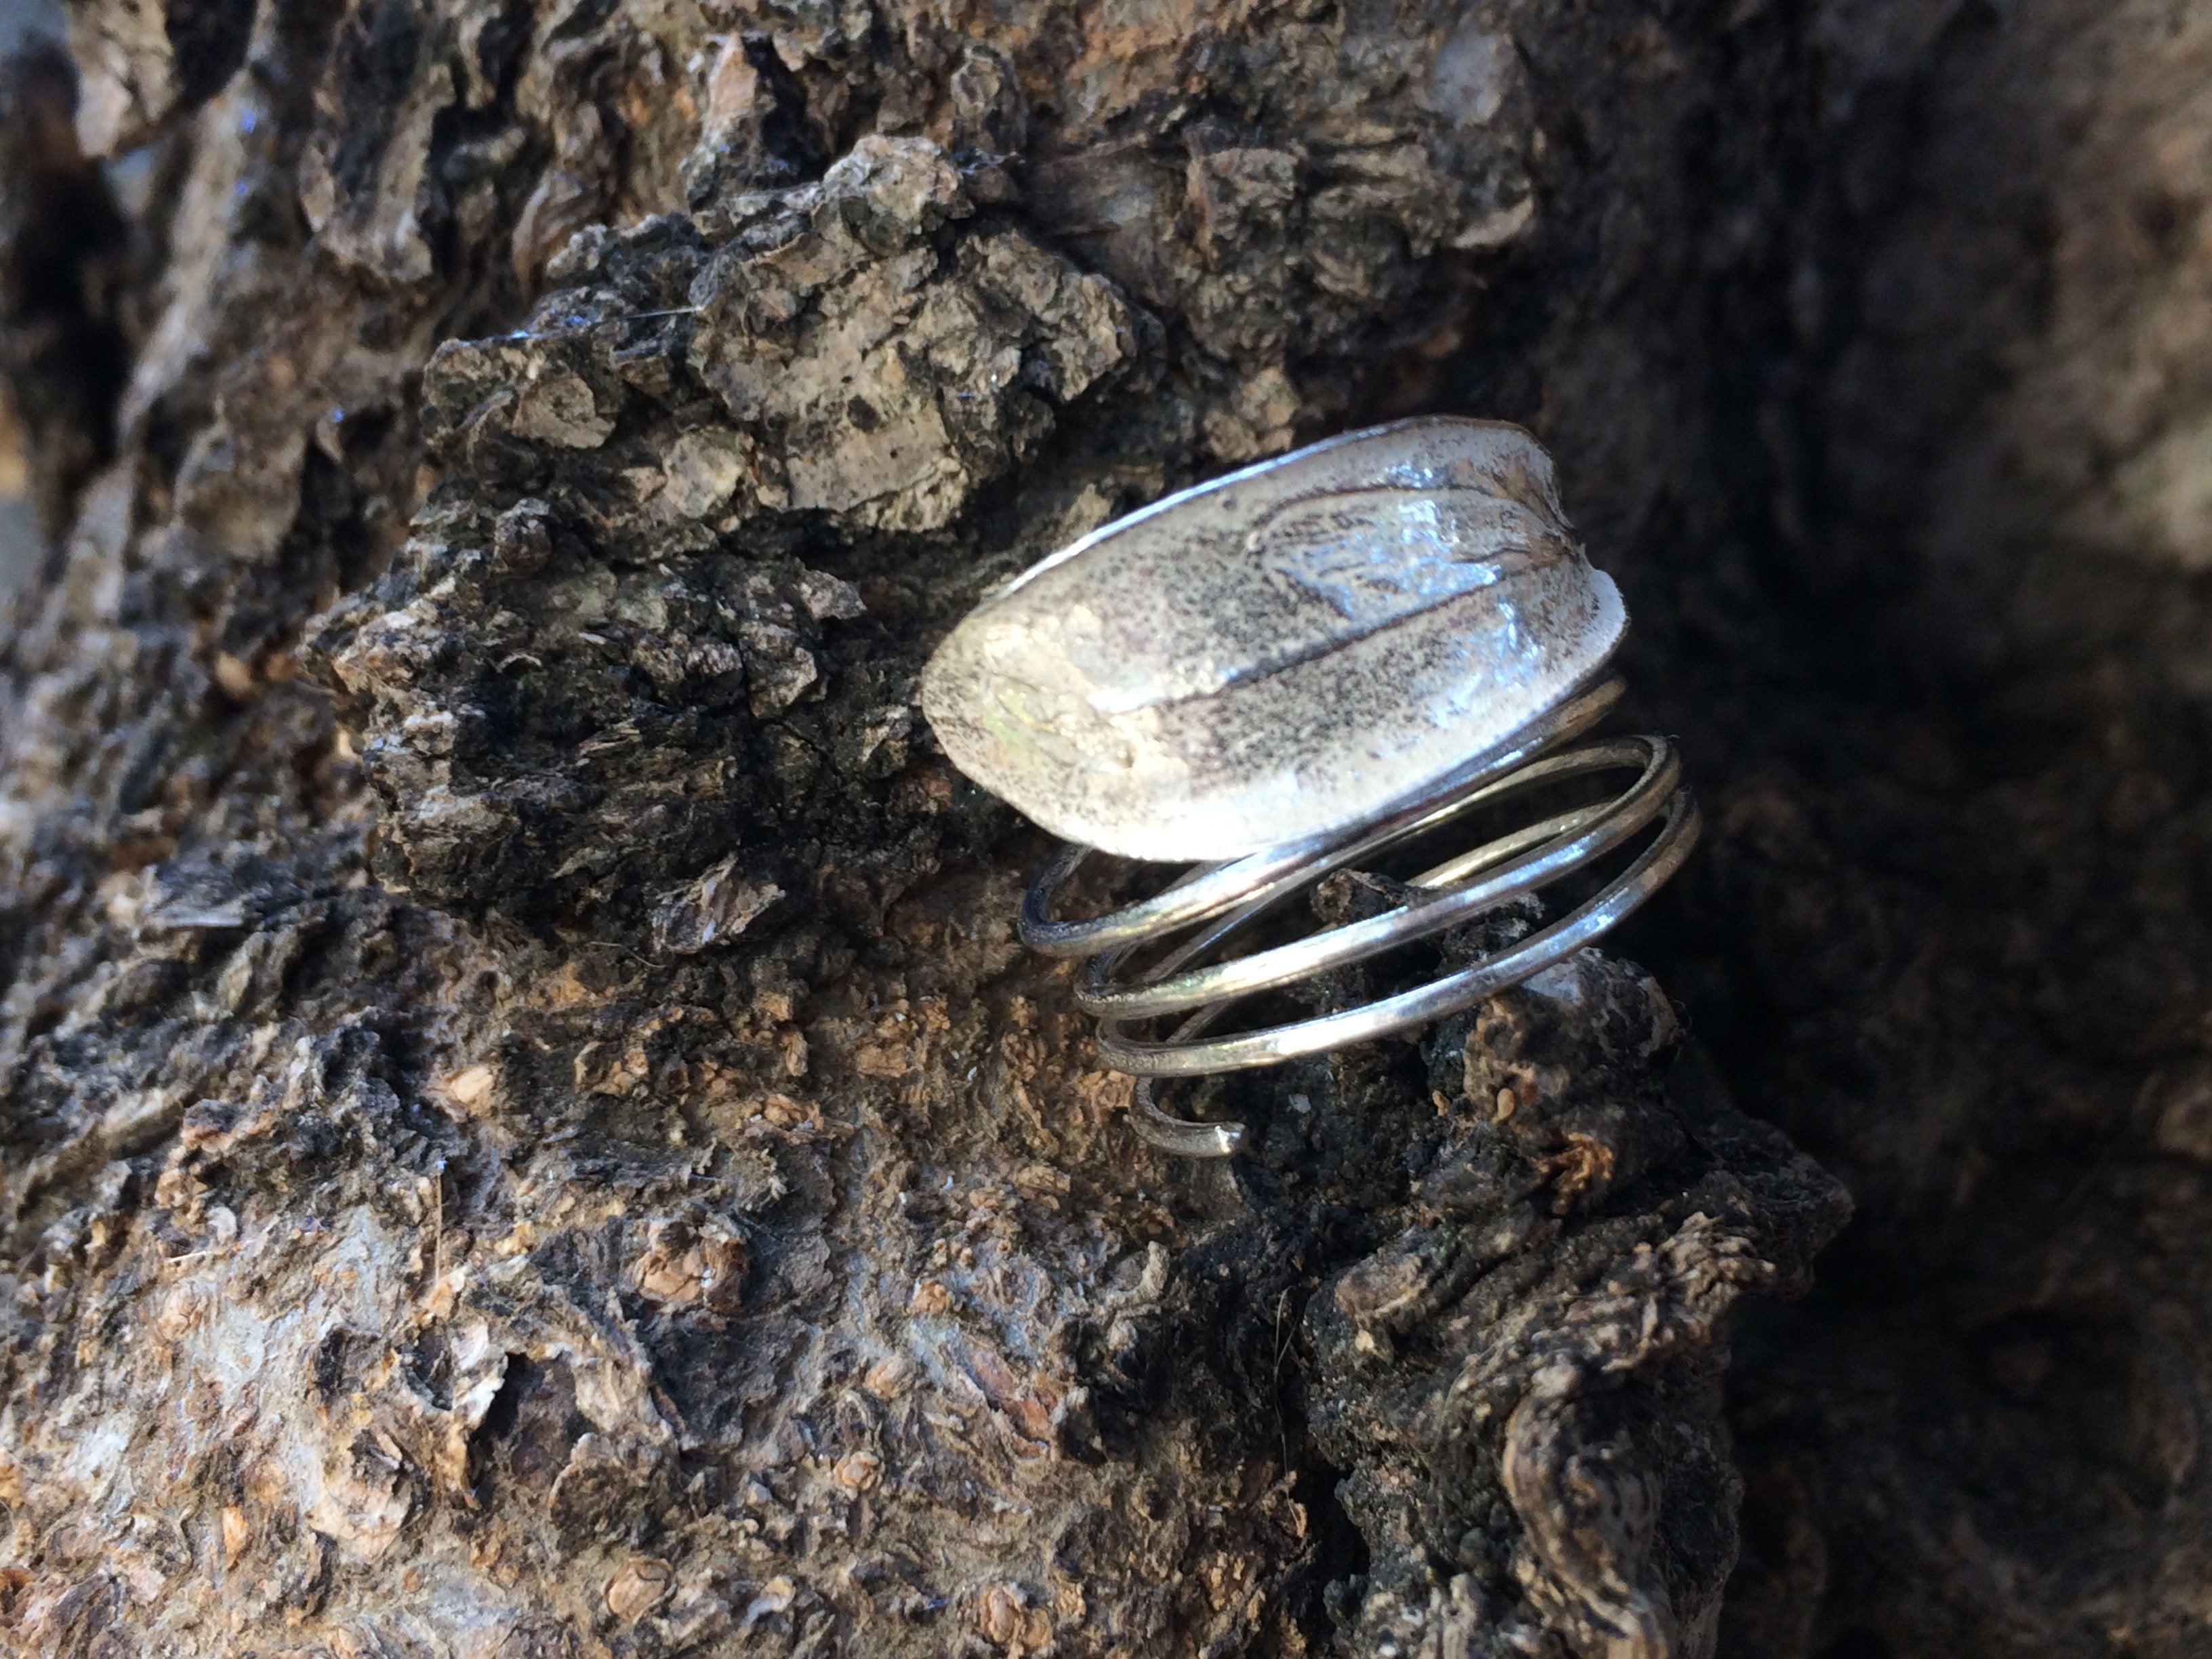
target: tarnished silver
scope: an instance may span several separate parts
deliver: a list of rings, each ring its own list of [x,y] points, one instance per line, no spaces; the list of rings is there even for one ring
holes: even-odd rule
[[[961,770],[1072,843],[1030,892],[1020,918],[1024,941],[1050,956],[1087,957],[1076,999],[1100,1018],[1099,1049],[1108,1063],[1140,1077],[1132,1123],[1152,1143],[1188,1156],[1225,1156],[1240,1144],[1242,1125],[1193,1123],[1162,1111],[1152,1080],[1266,1066],[1414,1028],[1521,981],[1583,947],[1644,902],[1687,858],[1699,823],[1671,743],[1644,736],[1559,750],[1601,718],[1622,690],[1607,668],[1626,626],[1617,589],[1583,556],[1559,505],[1547,456],[1527,433],[1503,423],[1432,418],[1347,434],[1176,495],[1081,538],[985,601],[945,641],[923,673],[922,706]],[[1209,1035],[1237,1003],[1445,933],[1616,854],[1644,841],[1628,865],[1557,920],[1416,987],[1334,1012],[1233,1035]],[[1356,870],[1530,791],[1610,772],[1632,779],[1607,798],[1555,811],[1410,876],[1382,914],[1237,955],[1250,926],[1338,870]],[[1155,896],[1090,921],[1055,920],[1053,904],[1087,857],[1097,852],[1195,866]]]

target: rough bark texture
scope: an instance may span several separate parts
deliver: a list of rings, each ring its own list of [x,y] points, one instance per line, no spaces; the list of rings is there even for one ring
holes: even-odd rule
[[[18,59],[0,132],[6,370],[54,551],[15,606],[0,714],[0,1633],[33,1655],[1284,1654],[1600,1656],[2197,1654],[2212,1626],[2203,1425],[2212,1148],[2203,576],[2212,558],[2205,17],[2156,0],[1690,4],[1435,0],[939,6],[901,0],[84,0],[60,57]],[[990,581],[1163,489],[1359,420],[1427,408],[1522,418],[1547,440],[1591,550],[1627,589],[1641,714],[1682,733],[1713,823],[1709,852],[1622,945],[1582,958],[1422,1037],[1237,1080],[1219,1103],[1255,1126],[1231,1165],[1174,1167],[1138,1147],[1056,972],[1011,938],[1042,840],[950,773],[911,703],[927,647]],[[1808,1304],[1759,1316],[1728,1373],[1732,1307],[1802,1287],[1847,1207],[1834,1180],[1735,1099],[1843,1176],[1860,1214]]]

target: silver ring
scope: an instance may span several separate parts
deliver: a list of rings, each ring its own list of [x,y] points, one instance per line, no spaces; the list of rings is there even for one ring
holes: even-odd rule
[[[1561,511],[1548,458],[1527,432],[1496,422],[1432,417],[1346,434],[1174,495],[1090,533],[986,599],[942,644],[922,674],[921,703],[947,754],[963,771],[1069,842],[1024,896],[1018,933],[1039,953],[1082,960],[1075,1000],[1099,1018],[1097,1048],[1106,1063],[1139,1078],[1130,1118],[1146,1141],[1182,1155],[1222,1157],[1240,1144],[1242,1125],[1189,1123],[1161,1109],[1154,1079],[1261,1067],[1413,1029],[1522,981],[1587,945],[1645,901],[1687,858],[1700,824],[1669,739],[1633,736],[1567,748],[1613,707],[1623,688],[1609,669],[1628,622],[1617,586],[1588,562]],[[1215,1030],[1231,1008],[1465,925],[1635,849],[1625,867],[1556,919],[1418,985],[1311,1018],[1245,1030]],[[1612,797],[1546,813],[1398,882],[1381,912],[1284,940],[1254,927],[1338,871],[1376,871],[1376,860],[1534,789],[1618,769],[1635,775]],[[1185,870],[1158,891],[1095,918],[1060,918],[1054,908],[1093,851]]]

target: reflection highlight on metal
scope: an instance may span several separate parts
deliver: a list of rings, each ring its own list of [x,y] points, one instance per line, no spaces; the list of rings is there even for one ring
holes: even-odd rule
[[[1522,981],[1591,943],[1642,904],[1680,869],[1698,836],[1700,819],[1671,741],[1655,735],[1614,738],[1561,750],[1602,717],[1621,694],[1622,682],[1612,677],[1581,689],[1507,741],[1358,823],[1235,860],[1193,868],[1158,894],[1091,921],[1054,921],[1053,907],[1091,849],[1070,846],[1030,888],[1019,920],[1024,942],[1045,955],[1086,958],[1076,996],[1080,1006],[1098,1015],[1100,1057],[1139,1079],[1130,1117],[1149,1143],[1178,1155],[1218,1158],[1238,1150],[1245,1126],[1176,1118],[1158,1103],[1158,1080],[1270,1066],[1419,1027]],[[1209,1034],[1237,1003],[1435,936],[1554,884],[1629,846],[1657,826],[1627,866],[1561,916],[1413,988],[1311,1018],[1222,1036]],[[1407,878],[1398,902],[1377,915],[1239,955],[1228,949],[1250,926],[1340,870],[1358,870],[1401,845],[1536,788],[1604,773],[1632,774],[1632,781],[1605,799],[1550,812]],[[1139,1027],[1174,1020],[1166,1036],[1139,1036]]]

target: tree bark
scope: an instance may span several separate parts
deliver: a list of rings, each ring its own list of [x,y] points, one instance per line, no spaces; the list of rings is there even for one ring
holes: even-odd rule
[[[2212,27],[2147,0],[1540,6],[1533,0],[942,7],[901,0],[82,0],[58,54],[15,60],[4,131],[5,368],[52,547],[0,637],[1,1632],[35,1655],[1306,1654],[1635,1657],[2202,1650],[2208,1068],[2203,726],[2204,124],[2192,114]],[[1429,409],[1522,419],[1553,447],[1576,520],[1629,596],[1636,714],[1682,735],[1714,831],[1694,870],[1620,940],[1425,1033],[1222,1085],[1249,1149],[1226,1165],[1176,1165],[1133,1140],[1060,970],[1019,949],[1012,920],[1046,842],[949,769],[912,702],[928,647],[994,580],[1164,490],[1352,423]],[[1802,1308],[1759,1312],[1728,1375],[1738,1303],[1797,1294],[1855,1201],[1860,1215]]]

